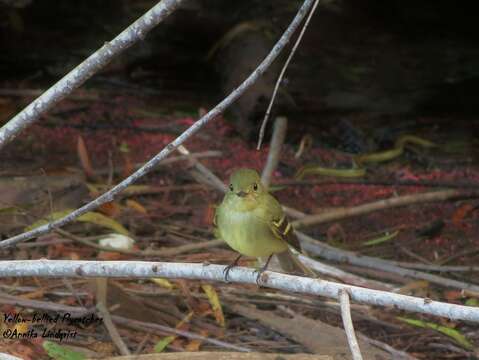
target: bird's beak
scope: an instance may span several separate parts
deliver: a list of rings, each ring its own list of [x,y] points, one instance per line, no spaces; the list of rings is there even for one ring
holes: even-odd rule
[[[244,197],[248,194],[244,191],[240,191],[235,194],[240,197]]]

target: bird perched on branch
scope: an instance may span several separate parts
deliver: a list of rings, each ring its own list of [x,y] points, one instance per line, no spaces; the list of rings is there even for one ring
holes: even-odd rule
[[[224,240],[229,246],[240,254],[231,265],[225,269],[225,279],[228,280],[228,275],[231,268],[236,266],[241,256],[264,257],[268,258],[264,266],[258,272],[257,283],[262,272],[265,271],[273,255],[277,255],[280,264],[285,271],[315,276],[313,272],[300,262],[290,249],[290,246],[301,252],[300,244],[291,225],[288,221],[279,202],[268,192],[261,182],[259,174],[253,169],[242,168],[237,170],[231,175],[229,187],[221,204],[217,207],[214,219],[215,232],[216,236]]]

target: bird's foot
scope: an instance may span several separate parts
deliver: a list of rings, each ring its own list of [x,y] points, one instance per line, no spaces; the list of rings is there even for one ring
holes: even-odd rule
[[[263,273],[266,271],[273,254],[271,254],[268,258],[265,264],[259,269],[254,270],[253,274],[254,273],[257,273],[256,280],[256,284],[259,286],[257,287],[261,287],[260,281],[262,278]]]
[[[226,266],[224,270],[223,269],[224,278],[225,282],[229,282],[229,280],[228,279],[230,270],[234,267],[237,266],[239,259],[240,261],[241,255],[239,255],[230,265]]]

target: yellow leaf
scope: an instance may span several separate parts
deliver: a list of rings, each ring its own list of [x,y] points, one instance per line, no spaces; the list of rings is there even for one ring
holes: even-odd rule
[[[127,206],[128,207],[138,212],[143,214],[147,214],[147,212],[146,208],[137,201],[129,199],[125,201]]]
[[[223,327],[225,326],[225,320],[220,301],[217,293],[214,288],[210,285],[204,284],[206,285],[202,285],[202,288],[208,298],[209,301],[212,308],[215,319],[218,324]]]
[[[168,289],[173,289],[174,287],[174,286],[169,280],[162,278],[152,278],[151,281],[155,283],[161,287]]]
[[[111,229],[118,233],[129,236],[129,231],[116,221],[102,214],[94,212],[87,212],[76,219],[76,221],[92,223],[97,225]],[[25,231],[29,231],[53,221],[60,219],[70,214],[74,210],[70,209],[65,210],[51,213],[46,220],[40,220],[25,228]]]
[[[95,212],[88,212],[77,218],[77,221],[93,223],[100,226],[108,228],[120,234],[127,235],[128,237],[129,233],[128,230],[125,228],[118,222],[102,214]]]

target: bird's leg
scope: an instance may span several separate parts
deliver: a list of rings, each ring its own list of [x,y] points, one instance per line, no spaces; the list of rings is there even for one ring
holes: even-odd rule
[[[241,253],[230,265],[226,266],[224,270],[223,269],[224,277],[225,281],[228,282],[228,278],[230,270],[234,267],[237,266],[238,262],[242,256]]]
[[[272,257],[275,254],[271,254],[268,258],[265,264],[259,269],[254,271],[256,274],[257,272],[256,282],[258,286],[261,286],[259,282],[261,276],[264,271],[266,271],[266,270],[268,266],[270,261],[271,261]]]

